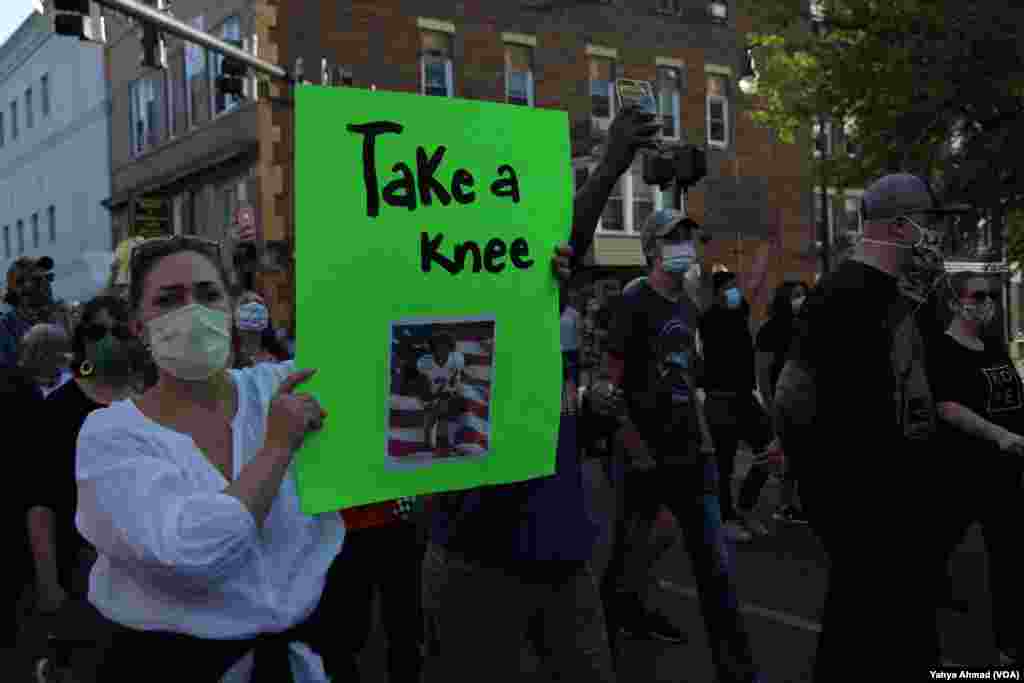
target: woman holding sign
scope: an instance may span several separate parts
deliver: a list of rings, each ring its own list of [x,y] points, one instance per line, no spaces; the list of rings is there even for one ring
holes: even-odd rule
[[[342,547],[344,528],[338,514],[303,515],[289,465],[307,433],[321,429],[326,415],[314,397],[298,389],[315,371],[295,372],[292,364],[260,364],[244,370],[229,370],[234,306],[217,244],[189,237],[150,240],[132,250],[130,288],[134,333],[147,344],[159,371],[159,381],[139,399],[118,401],[89,415],[78,439],[76,475],[79,491],[77,523],[83,536],[96,548],[99,556],[90,576],[89,600],[111,624],[114,635],[98,678],[103,681],[136,680],[142,667],[162,681],[327,681],[319,656],[324,643],[319,606],[331,565]]]

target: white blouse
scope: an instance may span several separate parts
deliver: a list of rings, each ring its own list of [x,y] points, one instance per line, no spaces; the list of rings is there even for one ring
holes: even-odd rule
[[[301,512],[293,473],[287,473],[262,530],[241,501],[222,492],[229,483],[188,436],[162,426],[145,417],[132,401],[121,401],[88,414],[77,443],[76,474],[78,485],[77,527],[100,555],[90,574],[89,599],[105,617],[130,628],[177,632],[210,639],[244,639],[268,632],[280,632],[301,623],[313,612],[324,589],[327,570],[342,548],[345,528],[337,512],[310,516]],[[293,362],[261,365],[230,372],[238,390],[238,410],[233,422],[233,480],[263,447],[270,402],[283,379],[295,370]],[[320,660],[306,645],[291,644],[291,663],[297,683],[324,683],[327,679]],[[222,680],[243,683],[249,680],[252,663],[251,652]]]

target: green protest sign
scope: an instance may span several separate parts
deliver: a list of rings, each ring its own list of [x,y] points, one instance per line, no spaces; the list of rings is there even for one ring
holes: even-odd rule
[[[556,244],[568,241],[573,214],[567,113],[509,105],[357,89],[303,86],[296,93],[295,189],[297,364],[319,370],[303,389],[315,394],[329,413],[324,430],[308,438],[296,460],[298,488],[304,511],[311,514],[407,496],[519,481],[553,474],[561,396],[561,378],[557,286],[549,264]]]

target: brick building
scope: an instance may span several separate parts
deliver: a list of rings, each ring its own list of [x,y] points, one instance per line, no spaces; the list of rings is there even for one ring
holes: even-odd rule
[[[756,127],[744,112],[738,84],[746,63],[743,35],[750,28],[730,3],[695,0],[380,0],[373,2],[319,2],[175,0],[174,15],[237,40],[266,60],[290,66],[302,59],[306,81],[336,83],[341,72],[352,86],[565,109],[572,123],[573,168],[578,182],[584,181],[616,108],[611,86],[616,77],[650,80],[656,86],[669,137],[708,148],[709,177],[688,194],[686,210],[714,235],[707,249],[710,261],[742,274],[773,237],[779,242],[770,257],[769,289],[787,276],[812,280],[818,261],[810,249],[814,239],[808,144],[781,145],[769,131]],[[110,53],[114,131],[112,208],[115,237],[124,236],[131,220],[132,197],[155,194],[172,198],[174,230],[223,238],[230,228],[232,212],[241,203],[253,204],[263,239],[289,244],[295,232],[292,203],[294,125],[287,86],[272,82],[259,100],[223,101],[210,86],[217,59],[171,40],[169,72],[145,74],[138,67],[139,43],[133,29],[113,24]],[[672,195],[644,185],[638,164],[620,183],[604,214],[585,280],[620,281],[636,275],[644,264],[637,230],[650,210],[670,204]],[[284,273],[259,277],[279,324],[291,323],[291,284]],[[753,303],[756,317],[762,316],[768,293]]]

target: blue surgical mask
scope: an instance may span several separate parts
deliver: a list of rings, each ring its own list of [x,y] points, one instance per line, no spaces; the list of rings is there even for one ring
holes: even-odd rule
[[[727,306],[731,309],[736,309],[742,304],[742,296],[740,290],[734,287],[725,291]]]
[[[668,273],[679,274],[684,274],[690,270],[696,260],[696,252],[693,241],[664,245],[662,250],[663,270]]]
[[[675,352],[668,355],[666,364],[674,366],[685,370],[689,368],[689,354],[686,352]]]

